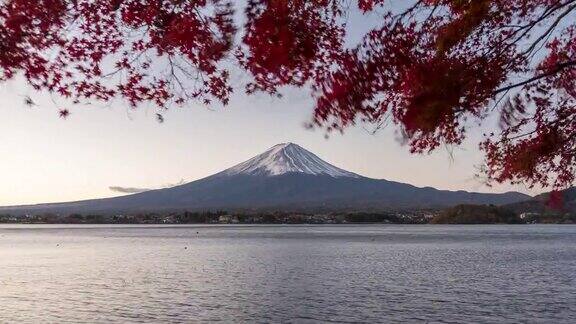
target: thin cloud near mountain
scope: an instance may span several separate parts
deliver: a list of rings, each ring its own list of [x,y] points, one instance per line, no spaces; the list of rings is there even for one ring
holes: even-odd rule
[[[153,189],[143,188],[139,188],[125,187],[115,186],[111,186],[110,185],[109,190],[120,193],[127,193],[131,194],[143,192],[148,191]]]
[[[130,194],[138,193],[159,189],[164,189],[173,187],[181,185],[187,183],[186,179],[181,179],[179,182],[171,184],[167,184],[157,188],[140,188],[130,187],[114,186],[110,186],[109,189],[110,190],[114,192]]]

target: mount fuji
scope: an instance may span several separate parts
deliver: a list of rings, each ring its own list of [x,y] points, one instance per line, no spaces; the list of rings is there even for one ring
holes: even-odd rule
[[[312,175],[323,175],[336,178],[343,177],[360,178],[359,175],[349,172],[334,166],[324,161],[314,154],[298,145],[291,143],[282,143],[274,146],[265,152],[245,162],[239,164],[222,172],[223,175],[231,176],[234,175],[253,175],[276,176],[291,173],[296,173]]]
[[[157,211],[233,209],[249,210],[253,209],[296,210],[312,209],[333,210],[348,210],[404,208],[424,208],[445,207],[466,203],[503,205],[528,200],[529,196],[515,192],[495,194],[440,190],[429,187],[421,188],[398,182],[368,178],[339,168],[323,160],[309,151],[293,143],[285,143],[276,145],[258,156],[211,176],[171,188],[153,190],[130,195],[111,198],[87,200],[74,202],[6,207],[0,207],[0,212],[13,213],[38,213],[42,212],[63,213],[123,213]]]

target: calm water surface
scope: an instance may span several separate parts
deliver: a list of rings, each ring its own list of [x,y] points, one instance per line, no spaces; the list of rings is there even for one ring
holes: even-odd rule
[[[101,323],[179,323],[219,321],[234,322],[440,322],[460,323],[481,322],[576,323],[576,226],[378,226],[175,226],[171,227],[2,225],[0,229],[0,323],[76,323],[80,322]]]

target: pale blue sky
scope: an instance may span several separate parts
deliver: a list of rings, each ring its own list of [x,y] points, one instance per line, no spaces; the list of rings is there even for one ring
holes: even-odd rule
[[[295,142],[339,167],[365,176],[409,183],[419,186],[431,186],[443,189],[499,192],[513,189],[530,193],[525,187],[498,186],[490,189],[474,179],[475,166],[481,163],[482,157],[477,148],[480,131],[473,132],[471,138],[461,147],[454,149],[453,161],[444,149],[429,156],[414,156],[398,143],[392,126],[372,136],[361,127],[350,128],[344,135],[335,134],[325,140],[323,130],[306,130],[303,125],[310,120],[313,104],[306,90],[287,90],[283,99],[274,99],[265,95],[247,96],[237,91],[228,107],[212,110],[192,102],[188,107],[171,110],[165,114],[166,120],[162,125],[156,122],[154,109],[144,107],[134,111],[119,101],[109,105],[77,106],[71,108],[72,115],[66,121],[57,117],[57,105],[48,96],[31,93],[23,82],[17,80],[2,84],[0,91],[0,108],[3,114],[0,154],[2,161],[0,172],[0,205],[8,205],[65,201],[114,196],[119,194],[109,190],[109,186],[155,188],[178,182],[182,179],[189,181],[202,178],[250,158],[281,142]],[[358,26],[351,35],[354,39],[370,23],[370,19],[353,14],[349,24]],[[24,96],[31,94],[38,106],[29,108],[23,104]]]

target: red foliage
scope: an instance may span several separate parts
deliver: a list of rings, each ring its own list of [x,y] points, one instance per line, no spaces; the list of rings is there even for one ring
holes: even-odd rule
[[[59,116],[64,119],[66,119],[70,114],[69,110],[67,109],[60,109],[59,112]]]
[[[124,99],[132,106],[150,103],[162,109],[194,99],[208,104],[214,99],[226,104],[232,91],[225,62],[231,57],[254,78],[246,87],[248,94],[259,90],[276,95],[282,86],[309,87],[316,101],[314,124],[339,131],[359,121],[377,123],[390,119],[400,128],[414,153],[428,152],[444,144],[460,144],[465,137],[470,118],[482,119],[499,112],[501,132],[488,135],[480,146],[486,153],[486,173],[492,181],[526,182],[530,185],[565,187],[574,182],[576,169],[576,61],[576,0],[413,0],[401,14],[387,9],[392,0],[357,0],[357,7],[364,13],[383,14],[380,26],[368,31],[360,43],[350,48],[345,46],[348,2],[339,0],[249,0],[244,9],[243,29],[238,39],[234,18],[235,2],[230,0],[175,1],[161,0],[7,0],[0,4],[0,79],[6,80],[21,74],[35,89],[56,94],[74,101]]]
[[[548,199],[546,202],[547,207],[548,207],[554,210],[561,211],[563,210],[564,206],[564,197],[563,192],[559,191],[551,191],[549,195]]]
[[[107,101],[117,96],[123,96],[134,107],[143,102],[151,102],[164,109],[171,101],[180,102],[185,99],[198,98],[207,101],[214,97],[226,103],[232,89],[227,85],[228,72],[217,65],[232,48],[232,40],[236,31],[232,18],[233,12],[231,2],[218,0],[204,1],[74,0],[7,0],[0,7],[0,77],[4,80],[12,78],[19,71],[35,89],[44,90],[70,98],[77,102],[84,99]],[[194,85],[190,86],[185,80],[194,79]]]
[[[310,79],[319,80],[329,67],[328,62],[336,61],[342,50],[342,46],[344,31],[341,25],[337,23],[336,19],[340,14],[340,8],[331,0],[292,0],[288,1],[270,0],[250,0],[246,9],[247,22],[244,29],[245,34],[243,38],[244,50],[239,51],[237,55],[241,63],[254,77],[254,82],[248,85],[248,92],[259,90],[275,93],[278,86],[290,84],[302,87]]]

